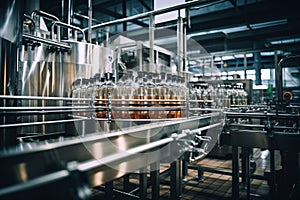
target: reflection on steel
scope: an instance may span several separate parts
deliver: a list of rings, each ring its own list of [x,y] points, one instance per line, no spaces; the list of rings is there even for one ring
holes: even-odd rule
[[[62,120],[50,121],[36,122],[24,123],[10,124],[0,125],[0,128],[19,127],[24,126],[34,126],[39,125],[50,124],[54,124],[65,123],[70,122],[83,121],[80,119],[71,119],[69,120]]]
[[[96,160],[88,161],[79,165],[78,166],[78,170],[84,172],[98,169],[104,165],[109,165],[113,163],[114,162],[122,160],[132,156],[135,156],[136,154],[144,152],[160,146],[165,145],[175,140],[176,138],[169,137],[171,138],[167,138],[163,139],[147,144],[136,147],[128,150],[124,152],[124,151],[114,154],[113,155],[104,157],[98,160]]]
[[[53,182],[58,181],[61,179],[67,178],[70,174],[69,171],[65,170],[61,170],[61,171],[56,172],[45,175],[28,181],[24,183],[17,184],[11,187],[5,188],[1,188],[0,191],[0,197],[3,196],[13,194],[17,191],[18,192],[27,191],[25,190],[31,189],[36,187],[40,187],[42,185],[46,185]]]
[[[0,153],[1,167],[4,169],[0,173],[3,178],[10,176],[10,183],[1,183],[0,195],[8,193],[4,191],[13,190],[18,193],[20,180],[11,178],[18,173],[19,168],[17,167],[21,162],[28,166],[23,173],[28,174],[28,179],[24,182],[30,185],[40,178],[60,172],[61,168],[54,169],[50,171],[45,170],[49,165],[53,166],[64,163],[63,166],[71,166],[72,161],[78,161],[72,165],[72,172],[77,170],[88,179],[91,186],[95,186],[95,184],[101,184],[119,177],[128,172],[144,167],[152,163],[157,162],[165,156],[169,156],[170,152],[164,151],[163,155],[158,156],[157,152],[149,153],[142,156],[148,161],[137,159],[137,153],[150,150],[154,150],[158,147],[163,146],[171,142],[180,142],[180,139],[187,137],[195,132],[186,133],[188,132],[182,132],[187,126],[190,130],[200,128],[199,131],[221,125],[219,124],[209,126],[212,116],[207,114],[207,116],[192,118],[188,120],[181,120],[165,122],[161,122],[133,127],[110,133],[103,134],[99,133],[83,137],[78,137],[53,140],[49,143],[39,142],[26,144],[26,142],[20,144],[20,147]],[[117,173],[115,173],[121,163],[123,165],[127,162],[125,172],[121,170]],[[40,172],[29,166],[34,163],[39,163]],[[58,156],[57,159],[50,156],[54,154]],[[122,140],[122,146],[117,146]],[[44,159],[49,159],[45,163]],[[102,175],[99,177],[100,171]],[[173,133],[179,133],[174,135]]]

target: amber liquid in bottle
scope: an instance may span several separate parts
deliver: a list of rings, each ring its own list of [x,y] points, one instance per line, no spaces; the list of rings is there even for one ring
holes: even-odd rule
[[[172,100],[169,103],[171,109],[168,114],[167,117],[168,118],[176,118],[176,111],[177,103],[176,88],[174,84],[175,80],[175,79],[174,75],[173,77],[169,75],[169,78],[168,77],[167,75],[167,79],[169,79],[169,85],[170,100]]]

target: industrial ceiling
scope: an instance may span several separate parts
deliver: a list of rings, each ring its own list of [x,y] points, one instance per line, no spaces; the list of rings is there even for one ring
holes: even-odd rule
[[[216,1],[207,1],[207,4],[201,4],[189,8],[190,24],[187,28],[187,36],[197,41],[210,53],[215,56],[236,55],[257,52],[264,52],[261,53],[265,67],[271,67],[274,63],[273,55],[275,50],[279,56],[294,55],[300,53],[300,19],[299,4],[297,0],[220,0]],[[149,11],[154,8],[154,0],[94,0],[92,2],[93,24],[96,24],[126,17]],[[70,1],[73,5],[73,23],[83,28],[87,28],[87,20],[83,17],[88,15],[87,1],[80,0]],[[68,1],[54,0],[50,1],[41,1],[40,5],[41,9],[66,19]],[[149,19],[141,19],[117,25],[110,28],[110,34],[112,35],[121,31],[133,29],[141,27],[148,27]],[[172,29],[172,25],[176,24],[176,20],[156,24],[157,27],[168,26]],[[235,65],[238,57],[234,57],[235,59],[228,61],[229,65],[231,61]],[[249,63],[253,62],[253,58],[249,58]]]

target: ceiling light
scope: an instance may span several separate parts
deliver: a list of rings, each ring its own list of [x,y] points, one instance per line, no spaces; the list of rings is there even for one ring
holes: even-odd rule
[[[222,56],[222,60],[231,60],[235,59],[234,56]]]

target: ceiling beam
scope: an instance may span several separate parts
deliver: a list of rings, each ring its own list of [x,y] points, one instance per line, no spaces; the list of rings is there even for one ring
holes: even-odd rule
[[[124,18],[124,16],[118,13],[112,11],[102,7],[100,8],[92,10],[95,12],[102,13],[104,14],[115,18],[118,19]],[[140,26],[144,27],[148,27],[149,25],[143,22],[137,20],[137,19],[133,19],[135,20],[130,21]]]
[[[149,11],[153,9],[143,0],[137,0]]]

